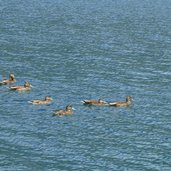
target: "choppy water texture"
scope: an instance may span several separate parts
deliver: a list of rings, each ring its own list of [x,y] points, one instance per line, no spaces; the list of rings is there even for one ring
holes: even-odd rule
[[[79,0],[34,0],[24,1],[20,0],[6,1],[0,0],[0,78],[6,78],[11,71],[15,73],[17,81],[14,85],[20,85],[29,80],[34,87],[31,92],[21,93],[9,91],[6,86],[0,86],[0,171],[34,170],[59,171],[134,171],[171,171],[171,93],[170,89],[171,79],[171,0],[146,0],[142,1],[136,0]],[[92,107],[85,107],[79,102],[84,99],[96,99],[101,98],[107,101],[122,101],[129,95],[134,97],[133,106],[126,108]],[[72,104],[76,110],[72,116],[62,117],[52,117],[52,110],[64,107],[68,104]],[[42,98],[47,95],[53,96],[54,100],[52,104],[47,106],[34,106],[27,103],[29,100]]]

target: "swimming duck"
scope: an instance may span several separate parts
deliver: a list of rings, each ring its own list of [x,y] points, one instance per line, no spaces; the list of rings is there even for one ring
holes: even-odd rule
[[[24,82],[26,83],[22,86],[13,86],[9,87],[10,90],[19,91],[26,91],[31,90],[32,85],[28,82]]]
[[[106,106],[109,104],[107,102],[100,99],[96,100],[86,100],[80,101],[85,105],[91,105],[94,106],[92,105],[97,106]]]
[[[69,115],[73,114],[73,110],[75,110],[71,105],[67,105],[65,109],[56,110],[53,112],[53,116],[60,116]]]
[[[131,104],[133,100],[134,99],[130,96],[127,97],[125,102],[115,102],[109,103],[109,106],[113,106],[118,107],[127,106],[131,105]]]
[[[42,100],[37,100],[27,101],[30,103],[36,105],[41,105],[50,104],[52,101],[53,100],[52,97],[48,96],[47,96]]]
[[[1,85],[6,84],[8,84],[16,82],[16,80],[14,74],[10,73],[9,78],[10,79],[5,79],[0,81],[0,83]]]

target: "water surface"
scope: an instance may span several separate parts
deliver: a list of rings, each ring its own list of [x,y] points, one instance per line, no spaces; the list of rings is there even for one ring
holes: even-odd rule
[[[148,1],[128,0],[88,1],[51,0],[33,0],[24,2],[20,0],[0,1],[0,78],[7,78],[10,71],[15,74],[17,81],[14,85],[21,85],[26,81],[30,81],[34,87],[30,92],[20,93],[9,91],[5,85],[0,87],[1,96],[0,101],[0,170],[26,170],[67,171],[72,170],[97,171],[112,170],[121,171],[125,170],[160,171],[171,171],[170,149],[171,151],[171,138],[170,134],[171,128],[170,102],[171,96],[170,88],[171,78],[171,28],[171,2],[167,0]],[[122,101],[129,95],[133,96],[134,100],[133,105],[127,108],[89,107],[84,106],[79,102],[84,99],[96,99],[101,98],[107,101]],[[68,104],[72,104],[76,110],[72,116],[64,117],[52,117],[52,110],[64,107]],[[52,96],[54,100],[52,104],[45,106],[32,106],[26,102],[33,99],[40,99],[47,95]]]

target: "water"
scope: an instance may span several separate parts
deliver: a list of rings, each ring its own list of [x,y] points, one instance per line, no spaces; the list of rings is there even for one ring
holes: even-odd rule
[[[170,89],[171,69],[171,1],[153,0],[149,1],[127,0],[76,1],[62,0],[33,0],[27,1],[15,0],[13,1],[0,1],[0,79],[8,77],[9,72],[14,72],[17,80],[16,85],[21,85],[26,81],[30,81],[34,87],[30,92],[20,93],[9,91],[5,85],[0,87],[0,164],[0,171],[22,170],[71,171],[75,170],[94,171],[121,171],[125,170],[134,171],[171,171],[170,153],[171,149],[171,125],[170,104],[171,94]],[[124,100],[129,95],[134,97],[133,105],[127,108],[89,107],[83,106],[80,101],[86,99],[96,99],[101,98],[108,101]],[[68,104],[72,104],[76,110],[72,116],[62,117],[52,117],[52,110],[64,107]],[[47,95],[52,96],[54,100],[52,104],[45,106],[32,106],[26,102],[33,99],[40,99]]]

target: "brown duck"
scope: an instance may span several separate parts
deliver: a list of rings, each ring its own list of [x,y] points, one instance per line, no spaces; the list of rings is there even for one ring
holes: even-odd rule
[[[24,82],[26,83],[22,86],[13,86],[9,87],[10,90],[19,91],[26,91],[31,90],[32,86],[29,82]]]
[[[107,102],[100,99],[96,100],[85,100],[81,101],[84,105],[97,106],[106,106],[109,104]]]
[[[69,115],[73,114],[73,110],[75,110],[71,105],[67,105],[65,109],[56,110],[53,112],[53,116],[60,116]]]
[[[109,103],[109,106],[113,106],[118,107],[127,106],[131,105],[131,104],[133,100],[134,99],[130,96],[127,97],[125,102],[115,102]]]
[[[14,74],[10,73],[9,78],[10,79],[5,79],[0,81],[0,85],[13,83],[17,81],[16,80]]]
[[[53,97],[47,96],[42,100],[37,100],[27,101],[30,103],[34,105],[46,105],[51,103],[53,99],[51,98]]]

